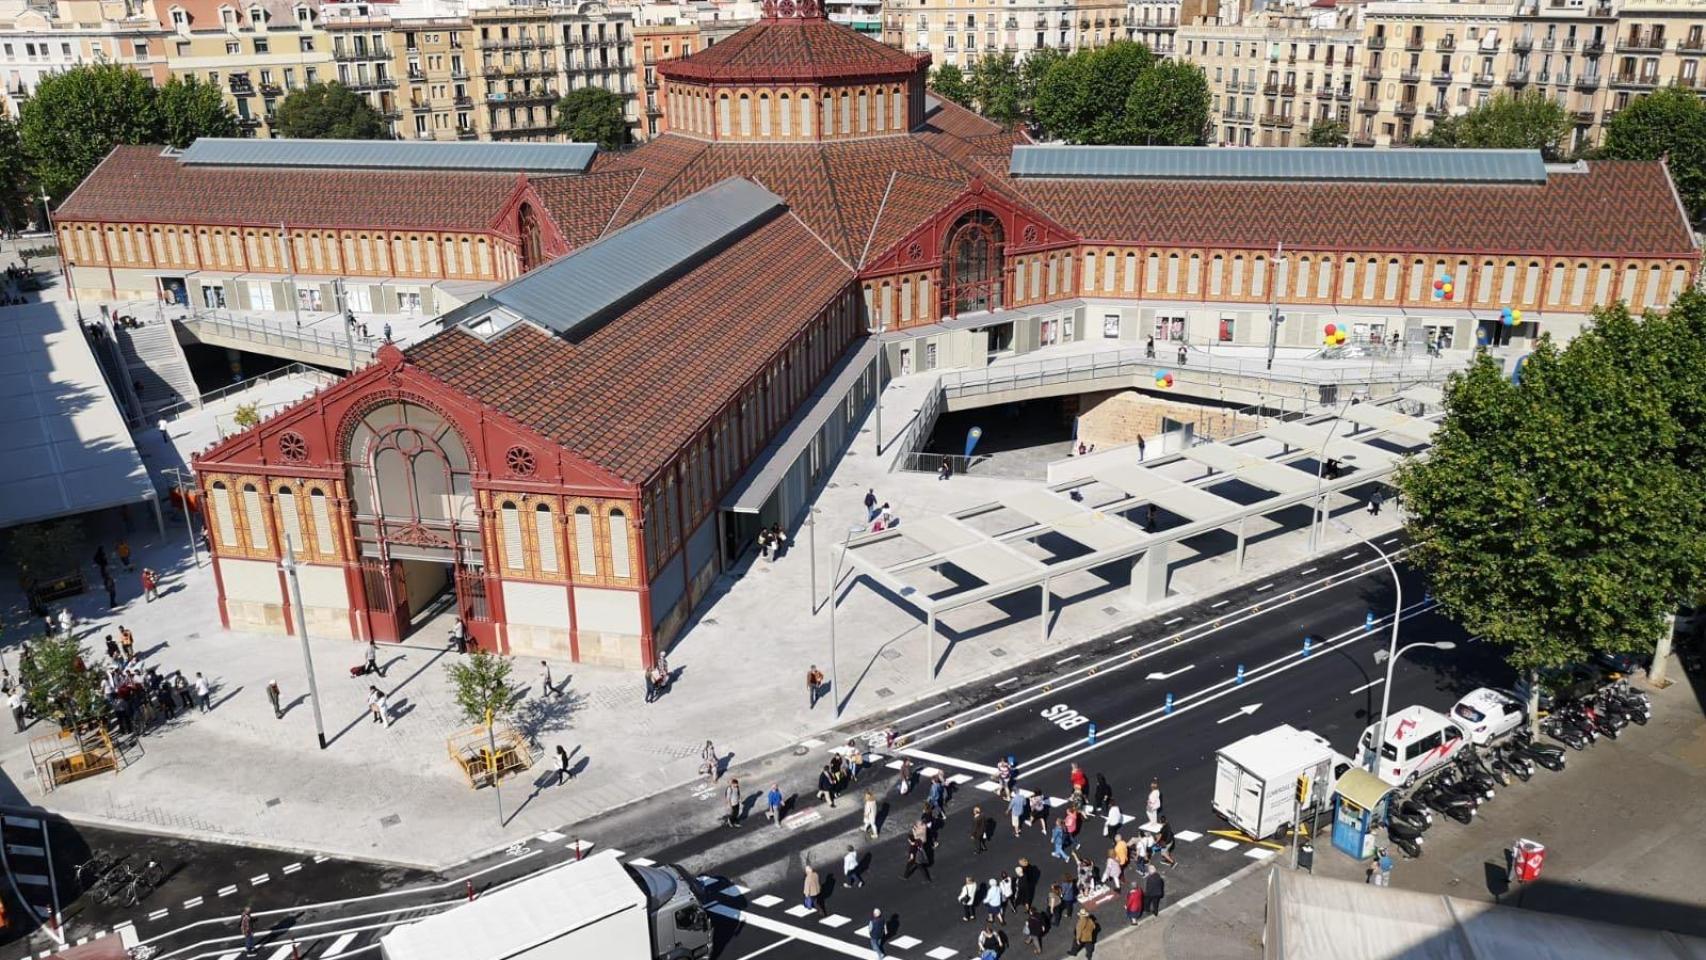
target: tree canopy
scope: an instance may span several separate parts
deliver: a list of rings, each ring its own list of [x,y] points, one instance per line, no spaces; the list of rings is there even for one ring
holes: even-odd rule
[[[1517,383],[1486,353],[1447,384],[1446,415],[1427,459],[1405,464],[1397,478],[1409,516],[1412,558],[1427,574],[1434,597],[1472,633],[1504,648],[1510,665],[1526,673],[1582,662],[1596,651],[1650,652],[1669,614],[1706,586],[1706,540],[1698,532],[1706,522],[1706,296],[1690,290],[1665,315],[1631,316],[1622,304],[1599,310],[1593,325],[1562,349],[1545,337],[1525,360]]]
[[[1706,105],[1692,91],[1670,86],[1638,98],[1615,115],[1606,126],[1603,155],[1611,159],[1647,160],[1668,159],[1670,171],[1691,220],[1697,224],[1706,223]]]
[[[605,149],[615,149],[627,144],[628,128],[621,97],[601,87],[589,86],[571,90],[559,100],[556,109],[556,121],[559,129],[575,142],[594,143]]]
[[[949,62],[931,72],[929,85],[931,90],[942,98],[963,106],[971,106],[973,102],[973,93],[970,84],[958,66]]]
[[[1540,150],[1549,160],[1555,160],[1567,153],[1573,124],[1564,107],[1538,91],[1532,90],[1520,94],[1501,93],[1462,115],[1438,119],[1430,131],[1416,139],[1417,146],[1452,148]]]
[[[1030,111],[1047,136],[1075,143],[1183,145],[1202,144],[1207,124],[1210,98],[1205,78],[1197,67],[1170,60],[1157,60],[1144,44],[1119,40],[1099,49],[1077,51],[1069,56],[1039,50],[1021,70],[1021,98],[1026,89],[1035,89],[1030,98]]]
[[[1343,122],[1320,117],[1311,126],[1307,135],[1307,145],[1311,147],[1346,147],[1349,141],[1347,125]]]
[[[1167,59],[1156,63],[1141,73],[1132,86],[1126,107],[1126,130],[1122,142],[1149,145],[1202,145],[1207,131],[1210,98],[1204,72],[1199,66],[1182,61]]]
[[[191,75],[183,79],[174,77],[158,90],[156,100],[161,140],[173,147],[184,148],[200,137],[237,137],[240,132],[236,118],[225,101],[219,88]]]
[[[1022,92],[1020,73],[1012,55],[1003,53],[998,55],[987,55],[979,59],[973,68],[968,81],[970,91],[978,112],[987,119],[1009,127],[1020,117]]]
[[[325,139],[386,139],[390,137],[389,125],[364,97],[335,81],[327,83],[316,83],[292,92],[278,104],[272,128],[277,136],[290,138]]]
[[[19,127],[23,148],[30,161],[38,185],[56,202],[62,200],[118,145],[161,141],[155,90],[142,75],[130,67],[106,62],[43,75],[34,94],[22,106]]]
[[[472,724],[485,724],[489,719],[496,720],[507,718],[514,710],[516,697],[510,681],[512,666],[510,659],[482,651],[474,651],[466,657],[452,661],[445,668],[454,688],[454,698],[465,722]]]
[[[1019,73],[1021,110],[1025,115],[1034,116],[1034,105],[1039,86],[1044,76],[1057,64],[1067,59],[1067,54],[1058,48],[1044,46],[1031,51],[1020,64]]]
[[[0,225],[11,230],[20,230],[31,220],[32,186],[29,165],[15,121],[10,116],[0,115]]]
[[[55,636],[41,638],[31,643],[29,659],[19,659],[19,673],[31,708],[38,716],[51,718],[65,730],[81,731],[88,725],[105,718],[106,706],[97,672],[90,668],[88,655],[77,640],[65,632]]]

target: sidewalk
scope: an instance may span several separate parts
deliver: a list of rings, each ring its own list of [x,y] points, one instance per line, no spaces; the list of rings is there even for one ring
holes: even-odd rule
[[[1700,885],[1700,864],[1706,860],[1706,837],[1691,816],[1706,788],[1706,720],[1691,679],[1673,660],[1671,675],[1679,682],[1654,696],[1654,717],[1647,727],[1631,727],[1615,742],[1603,741],[1582,753],[1571,751],[1565,772],[1537,771],[1532,781],[1504,787],[1467,827],[1446,820],[1429,829],[1421,860],[1396,859],[1391,878],[1395,887],[1618,924],[1664,929],[1696,936],[1706,935],[1706,889]],[[1268,866],[1246,872],[1221,891],[1107,941],[1097,955],[1106,960],[1260,960]],[[1549,848],[1541,880],[1511,891],[1505,887],[1503,852],[1518,836],[1538,840]],[[1324,843],[1316,851],[1316,873],[1361,882],[1366,869]]]

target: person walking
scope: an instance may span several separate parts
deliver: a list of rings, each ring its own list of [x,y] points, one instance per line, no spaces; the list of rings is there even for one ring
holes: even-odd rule
[[[878,806],[874,793],[870,790],[866,790],[863,797],[862,828],[866,835],[873,840],[878,838]]]
[[[132,569],[131,560],[131,548],[126,538],[120,538],[117,543],[115,551],[124,570],[129,571]]]
[[[867,492],[863,499],[863,504],[867,512],[867,523],[874,519],[877,514],[877,507],[878,501],[873,488],[868,488]]]
[[[1111,802],[1106,809],[1103,833],[1105,837],[1110,836],[1118,836],[1118,832],[1125,819],[1122,811],[1117,802]]]
[[[1101,880],[1105,886],[1117,891],[1123,888],[1123,866],[1116,855],[1114,849],[1110,848],[1105,859]]]
[[[135,659],[135,642],[133,633],[123,625],[118,626],[119,634],[119,646],[126,660]]]
[[[1029,799],[1029,818],[1038,825],[1040,835],[1045,837],[1049,836],[1049,826],[1047,814],[1048,806],[1048,798],[1040,792],[1035,792]]]
[[[850,888],[857,888],[863,886],[863,880],[861,876],[861,868],[860,859],[855,847],[849,844],[843,858],[843,864],[844,884]]]
[[[983,901],[986,915],[986,922],[1005,924],[1005,902],[999,880],[992,877],[985,885]]]
[[[239,918],[239,929],[244,941],[244,956],[253,956],[256,952],[256,945],[253,926],[253,920],[250,906],[245,906]]]
[[[1069,870],[1063,872],[1059,885],[1061,893],[1062,907],[1061,915],[1062,919],[1071,917],[1077,906],[1079,887],[1074,873]]]
[[[269,701],[275,714],[275,719],[282,719],[283,713],[281,705],[281,694],[279,685],[276,680],[271,680],[267,686],[266,690]]]
[[[980,854],[987,851],[988,845],[988,831],[984,816],[980,806],[974,806],[972,810],[972,819],[971,838],[976,853]]]
[[[883,917],[881,908],[872,908],[872,918],[869,925],[869,937],[871,946],[877,960],[883,960],[886,956],[884,950],[887,940],[888,925]]]
[[[1157,823],[1162,805],[1162,795],[1158,779],[1152,779],[1146,801],[1145,811],[1147,816],[1146,823],[1150,824]]]
[[[1032,866],[1028,858],[1020,858],[1015,866],[1013,881],[1012,903],[1031,907],[1034,899],[1040,871]]]
[[[816,798],[827,803],[833,809],[835,805],[835,781],[829,765],[825,764],[820,771],[816,793]]]
[[[1014,838],[1020,838],[1022,823],[1028,807],[1026,798],[1021,794],[1014,791],[1009,802],[1010,820]]]
[[[924,843],[913,836],[908,838],[907,858],[903,870],[902,879],[909,879],[915,871],[922,872],[926,883],[933,883],[928,864],[928,854]]]
[[[384,673],[378,662],[378,652],[376,643],[371,637],[365,648],[364,669],[364,674],[376,674],[383,679]]]
[[[1071,791],[1071,801],[1076,804],[1081,805],[1087,801],[1088,777],[1079,765],[1075,762],[1070,765],[1069,780]]]
[[[1380,491],[1376,490],[1371,496],[1369,503],[1369,512],[1371,516],[1378,516],[1384,501],[1384,496]]]
[[[985,926],[979,934],[977,945],[979,960],[987,958],[994,958],[998,959],[1005,949],[1005,938],[1004,931],[998,930],[993,923],[986,922]]]
[[[1057,818],[1054,823],[1054,827],[1050,837],[1052,847],[1051,856],[1066,861],[1071,862],[1067,852],[1070,844],[1070,839],[1061,820]]]
[[[367,697],[367,706],[371,722],[377,723],[381,722],[377,706],[378,700],[377,688],[370,685]]]
[[[1145,461],[1146,456],[1146,446],[1145,439],[1141,434],[1136,441],[1139,453],[1140,463]]]
[[[1050,885],[1047,900],[1047,913],[1050,928],[1058,926],[1064,907],[1064,898],[1061,884],[1057,882]]]
[[[956,897],[957,902],[962,906],[962,922],[969,922],[974,919],[976,907],[980,899],[978,895],[978,882],[973,878],[968,876]]]
[[[560,692],[554,684],[549,662],[541,659],[542,673],[542,697],[550,697],[555,698],[560,696]]]
[[[1154,865],[1150,864],[1143,883],[1145,903],[1144,908],[1151,916],[1157,916],[1165,893],[1165,881]]]
[[[105,636],[105,649],[109,659],[116,662],[120,659],[121,651],[117,643],[111,634]]]
[[[1041,955],[1041,945],[1048,928],[1046,917],[1032,906],[1027,905],[1025,909],[1026,913],[1024,924],[1024,942],[1032,947],[1034,954]]]
[[[388,729],[392,724],[392,716],[389,709],[388,694],[375,687],[376,703],[376,709],[383,726]]]
[[[934,817],[939,820],[945,819],[945,808],[947,788],[943,773],[937,773],[932,779],[928,790],[926,802]]]
[[[103,545],[98,545],[93,557],[93,562],[98,568],[104,576],[108,570],[109,561]]]
[[[116,583],[111,573],[104,566],[101,572],[103,585],[109,601],[109,608],[116,608],[117,604],[116,587]]]
[[[780,826],[782,825],[782,809],[784,798],[778,783],[772,782],[766,794],[766,818]]]
[[[140,578],[144,593],[145,602],[151,602],[158,598],[159,576],[152,568],[143,568]]]
[[[1142,917],[1144,901],[1143,886],[1135,882],[1128,892],[1125,899],[1125,910],[1129,924],[1136,925]]]
[[[1173,832],[1165,816],[1161,816],[1158,821],[1161,828],[1157,833],[1151,848],[1151,859],[1158,857],[1164,861],[1169,868],[1177,865],[1172,852],[1176,842]]]
[[[1094,953],[1096,939],[1099,932],[1099,924],[1088,909],[1079,909],[1074,930],[1074,940],[1072,948],[1067,952],[1074,957],[1082,950],[1087,960],[1092,960]]]
[[[805,876],[803,884],[803,891],[804,903],[806,907],[816,910],[820,917],[827,916],[827,911],[822,899],[822,889],[821,880],[815,868],[808,863],[805,867]]]
[[[211,691],[209,683],[202,673],[198,671],[193,686],[193,693],[201,713],[206,713],[210,711],[210,695]]]
[[[808,687],[809,709],[813,709],[820,698],[825,678],[823,672],[813,663],[809,668],[805,678]]]
[[[8,704],[15,722],[17,732],[23,733],[27,726],[26,719],[25,702],[22,689],[18,688],[11,691],[8,697]]]
[[[720,765],[718,753],[712,741],[707,739],[701,751],[701,758],[700,773],[707,777],[707,783],[715,783],[718,778]]]
[[[558,786],[561,786],[573,777],[569,752],[559,743],[555,748],[558,759]]]
[[[901,796],[905,796],[910,792],[915,778],[911,757],[902,757],[897,784],[897,789]]]
[[[726,825],[731,828],[738,827],[739,823],[742,801],[742,794],[738,777],[732,777],[725,789],[724,795],[727,812],[725,819]]]
[[[1096,784],[1092,795],[1093,803],[1091,813],[1098,809],[1105,812],[1113,806],[1113,792],[1104,775],[1098,772],[1096,779]]]
[[[74,625],[74,620],[73,616],[67,607],[62,607],[59,612],[58,617],[58,624],[60,632],[69,635]]]

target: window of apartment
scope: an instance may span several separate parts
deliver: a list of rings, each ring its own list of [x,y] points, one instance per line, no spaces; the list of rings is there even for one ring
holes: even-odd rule
[[[236,41],[229,41],[225,43],[225,51],[227,55],[235,55],[240,54],[241,50],[240,42]]]
[[[316,67],[310,66],[305,69],[305,81],[307,85],[312,85],[318,82],[318,72]]]
[[[218,86],[220,74],[216,71],[209,71],[207,75],[208,82],[212,85]]]
[[[61,43],[61,56],[67,59],[70,59],[72,55],[70,43]]]
[[[270,41],[264,38],[255,38],[253,42],[255,54],[266,54],[270,52]]]
[[[191,43],[188,41],[178,41],[176,44],[176,51],[178,56],[183,57],[189,56],[191,51]]]
[[[180,8],[173,8],[171,11],[171,18],[174,29],[181,31],[188,29],[188,19],[186,11]]]
[[[9,59],[14,56],[14,49],[13,44],[9,43],[3,44],[4,55]]]
[[[300,52],[314,52],[314,41],[312,37],[305,36],[298,38],[299,42]]]

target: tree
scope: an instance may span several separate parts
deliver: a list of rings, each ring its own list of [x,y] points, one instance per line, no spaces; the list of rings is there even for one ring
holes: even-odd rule
[[[1551,161],[1564,155],[1574,125],[1563,106],[1538,91],[1529,91],[1521,94],[1500,93],[1487,102],[1460,116],[1444,118],[1436,122],[1430,132],[1415,139],[1418,146],[1451,148],[1539,150]]]
[[[29,164],[16,123],[10,116],[0,115],[0,227],[12,231],[21,231],[32,218],[32,182],[29,172]]]
[[[25,685],[27,701],[36,716],[53,718],[64,730],[80,731],[105,717],[106,705],[97,672],[88,668],[89,658],[77,640],[64,632],[56,636],[40,638],[29,647],[30,658],[19,660],[20,678]]]
[[[1028,116],[1034,116],[1034,106],[1039,86],[1044,76],[1057,64],[1067,59],[1067,55],[1057,47],[1044,46],[1031,51],[1020,65],[1020,90],[1021,110]]]
[[[1040,78],[1036,87],[1033,103],[1034,118],[1049,137],[1077,143],[1086,132],[1093,113],[1090,104],[1090,68],[1087,51],[1081,51],[1056,60]]]
[[[1447,384],[1445,416],[1427,460],[1406,462],[1397,477],[1408,512],[1413,561],[1428,575],[1432,594],[1469,632],[1505,648],[1507,661],[1531,680],[1533,715],[1540,671],[1579,663],[1597,651],[1650,651],[1668,615],[1706,585],[1706,543],[1697,535],[1706,517],[1706,316],[1706,298],[1690,291],[1662,318],[1635,319],[1621,305],[1598,311],[1594,325],[1561,350],[1545,337],[1525,362],[1517,384],[1485,353]]]
[[[159,129],[154,90],[146,78],[129,67],[107,62],[42,76],[34,95],[24,103],[18,130],[26,155],[30,158],[37,184],[57,202],[64,199],[117,145],[157,142]]]
[[[388,139],[390,135],[388,123],[363,97],[334,81],[327,83],[315,83],[291,93],[278,105],[272,126],[276,135],[287,138],[325,139]]]
[[[248,429],[259,424],[261,420],[257,406],[254,402],[245,404],[238,404],[234,410],[232,419],[236,426],[242,429]]]
[[[1619,111],[1606,126],[1603,154],[1606,158],[1649,161],[1665,158],[1689,216],[1696,224],[1706,222],[1706,105],[1691,91],[1678,87],[1668,87],[1636,99],[1627,107]]]
[[[948,63],[932,71],[929,87],[937,96],[963,106],[969,106],[973,101],[973,92],[970,84],[956,64]]]
[[[182,149],[201,137],[236,137],[240,133],[237,120],[218,87],[198,80],[193,74],[183,79],[173,77],[157,91],[156,101],[161,142]]]
[[[1201,68],[1193,64],[1169,59],[1154,64],[1144,71],[1132,86],[1125,109],[1126,119],[1125,139],[1121,142],[1149,145],[1195,146],[1203,144],[1208,124],[1210,97],[1205,76]]]
[[[572,90],[558,102],[556,121],[559,129],[575,142],[594,143],[605,149],[616,149],[627,143],[628,128],[621,99],[615,94],[601,87],[589,86]]]
[[[973,68],[968,84],[979,113],[988,119],[1006,126],[1012,125],[1020,115],[1021,90],[1019,70],[1011,54],[987,55],[979,59]]]
[[[455,702],[462,712],[464,721],[471,724],[482,724],[508,716],[513,710],[515,698],[510,681],[512,663],[506,658],[481,651],[476,651],[465,657],[449,664],[446,669],[455,689]]]
[[[1314,122],[1308,132],[1307,145],[1313,147],[1343,147],[1348,145],[1348,127],[1344,122],[1321,118]]]
[[[1118,41],[1097,50],[1080,50],[1051,64],[1037,82],[1033,108],[1034,116],[1050,137],[1084,144],[1113,144],[1133,142],[1127,115],[1130,94],[1140,78],[1156,63],[1152,53],[1141,43]]]
[[[80,568],[78,551],[84,544],[80,528],[75,521],[60,520],[30,524],[13,528],[8,535],[7,544],[9,552],[25,577],[33,580],[62,577]]]

